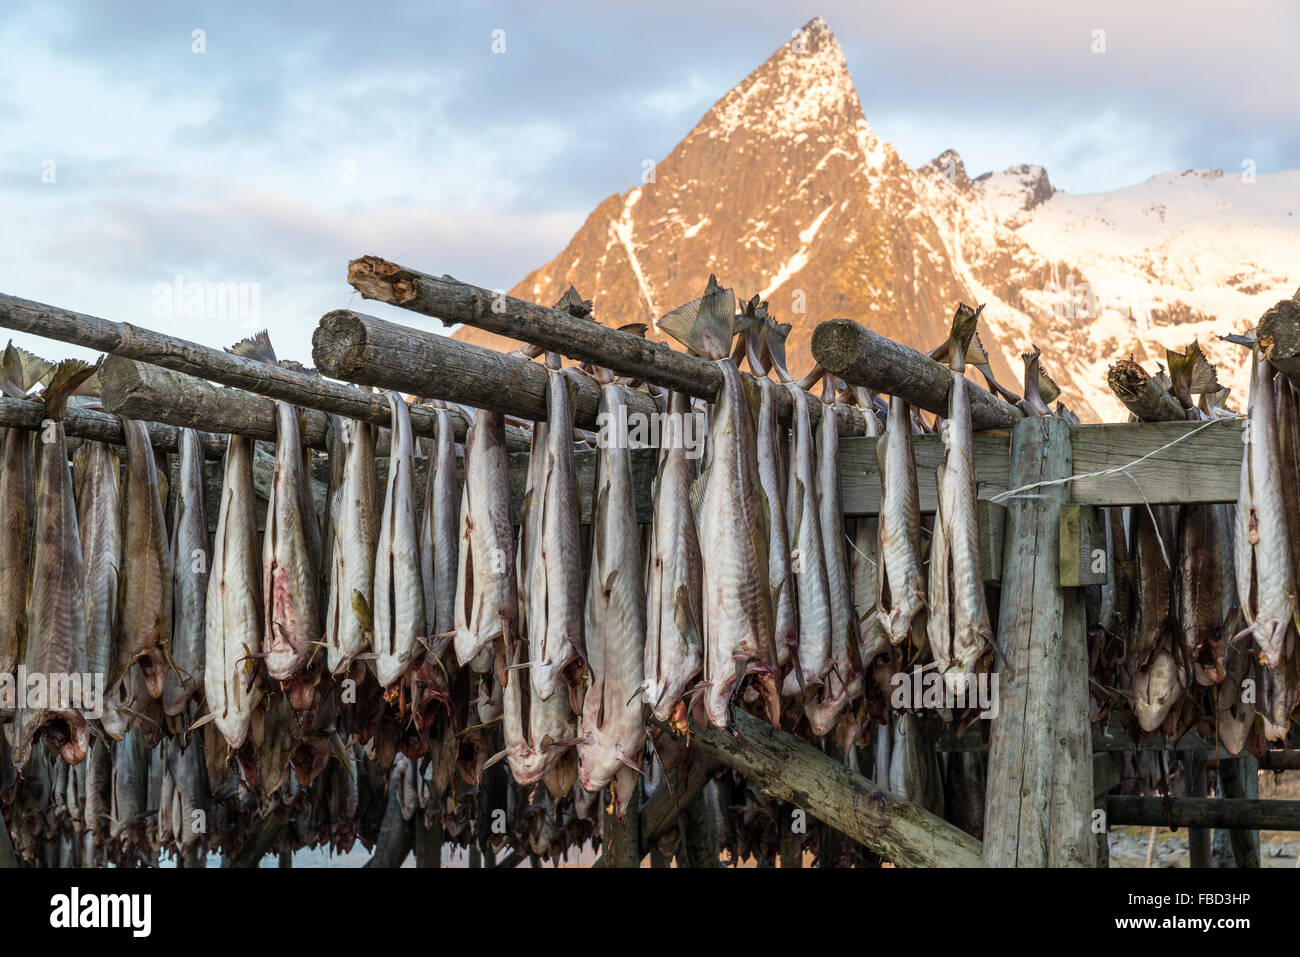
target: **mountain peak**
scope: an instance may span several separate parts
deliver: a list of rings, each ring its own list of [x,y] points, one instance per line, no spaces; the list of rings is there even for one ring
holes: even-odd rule
[[[725,136],[744,126],[763,130],[764,135],[774,138],[793,137],[820,131],[844,121],[851,125],[865,121],[843,52],[826,22],[818,16],[793,33],[788,41],[716,103],[700,124],[712,130],[709,135]]]

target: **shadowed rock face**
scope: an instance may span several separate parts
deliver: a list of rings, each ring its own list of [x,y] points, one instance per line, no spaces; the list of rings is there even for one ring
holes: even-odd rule
[[[1216,187],[1207,176],[1159,177],[1127,190],[1078,198],[1056,191],[1042,167],[1025,165],[972,178],[951,149],[920,168],[909,167],[868,125],[840,47],[823,20],[814,19],[712,107],[666,158],[645,169],[642,185],[602,201],[555,259],[524,277],[509,294],[530,301],[552,304],[572,283],[596,304],[595,318],[609,325],[646,322],[650,339],[667,339],[653,324],[659,316],[700,295],[711,272],[744,299],[757,292],[770,301],[771,315],[794,326],[786,345],[792,371],[799,375],[811,365],[810,339],[818,321],[852,317],[891,338],[927,350],[944,340],[957,302],[988,302],[982,336],[999,379],[1019,390],[1020,354],[1036,342],[1067,403],[1085,419],[1118,419],[1121,408],[1105,388],[1105,364],[1133,353],[1139,361],[1162,360],[1165,344],[1181,349],[1194,336],[1232,330],[1296,286],[1296,277],[1248,263],[1240,271],[1245,278],[1208,281],[1197,256],[1209,256],[1213,243],[1188,248],[1172,220],[1165,231],[1181,259],[1146,236],[1147,221],[1125,226],[1108,203],[1162,224],[1168,199]],[[515,348],[515,342],[463,327],[454,337],[496,348]],[[1210,359],[1229,363],[1226,381],[1244,395],[1236,351],[1218,350]],[[1117,232],[1082,241],[1074,225],[1112,224]],[[1220,303],[1224,287],[1234,288],[1242,302]]]

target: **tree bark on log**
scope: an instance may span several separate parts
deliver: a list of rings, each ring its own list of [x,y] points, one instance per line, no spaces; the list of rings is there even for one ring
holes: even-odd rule
[[[125,446],[125,436],[121,420],[117,415],[71,405],[66,409],[64,421],[65,433],[70,437],[103,442],[117,446]],[[37,400],[13,398],[0,398],[0,428],[11,427],[39,430],[45,418],[44,406]],[[145,426],[155,451],[179,452],[180,431],[177,427],[154,421],[146,421]],[[225,453],[225,437],[200,431],[200,441],[206,458],[219,460]]]
[[[642,784],[638,782],[625,819],[620,822],[611,800],[610,807],[602,812],[602,854],[596,865],[607,868],[639,868],[643,857],[640,833],[640,814],[631,812],[631,808],[639,806]]]
[[[1089,818],[1093,807],[1091,789],[1076,813],[1064,808],[1052,815],[1054,769],[1058,738],[1064,623],[1064,594],[1059,584],[1056,562],[1043,559],[1059,554],[1059,516],[1061,504],[1068,499],[1068,486],[1060,484],[1033,489],[1032,495],[1007,499],[1006,537],[997,641],[999,712],[993,722],[988,767],[983,859],[985,866],[1047,866],[1053,822],[1072,812]],[[1010,489],[1071,475],[1069,424],[1055,417],[1032,417],[1016,425],[1012,437]]]
[[[1128,359],[1121,359],[1110,368],[1107,378],[1108,384],[1114,394],[1140,421],[1152,422],[1163,421],[1180,421],[1186,418],[1185,410],[1174,396],[1155,378],[1151,376],[1137,363]]]
[[[902,398],[912,405],[932,413],[946,416],[952,377],[947,367],[921,352],[882,336],[849,319],[833,319],[817,325],[811,343],[813,356],[825,370],[849,383]],[[965,380],[971,406],[972,423],[975,430],[1010,429],[1024,417],[1021,411],[970,380]]]
[[[722,384],[722,373],[711,361],[675,350],[668,346],[545,306],[510,297],[447,277],[434,277],[373,256],[366,256],[349,263],[348,280],[365,298],[381,301],[441,320],[446,325],[462,323],[538,346],[582,362],[589,362],[631,377],[713,402]],[[838,405],[840,434],[857,435],[865,433],[864,412],[855,406]],[[792,403],[786,390],[777,390],[774,396],[778,418],[789,421]],[[810,408],[814,424],[820,419],[820,403],[812,402]]]
[[[274,442],[277,436],[274,400],[231,387],[221,388],[202,379],[135,360],[111,356],[100,367],[99,378],[103,405],[108,411],[135,419],[161,421],[180,427],[203,428],[209,431],[240,434]],[[322,450],[327,448],[329,424],[326,414],[312,409],[301,409],[300,416],[304,446]]]
[[[543,365],[520,356],[509,355],[347,310],[336,310],[323,316],[313,335],[313,360],[326,375],[364,384],[399,390],[538,420],[547,419],[547,373]],[[596,428],[601,388],[589,376],[573,376],[577,388],[574,405],[575,425],[584,428]],[[657,414],[659,406],[647,393],[623,390],[630,412]]]
[[[796,736],[775,729],[737,708],[731,715],[740,740],[725,732],[692,725],[691,746],[742,774],[768,796],[796,804],[821,821],[901,866],[979,866],[981,843],[938,816],[898,798]]]
[[[679,781],[671,791],[666,783],[653,793],[641,808],[640,840],[643,853],[649,853],[653,844],[676,823],[680,814],[699,797],[719,767],[718,763],[702,755],[697,755],[688,768],[684,784]]]
[[[124,358],[133,359],[303,407],[365,421],[387,428],[391,418],[386,400],[366,390],[299,371],[268,364],[125,323],[116,322],[0,293],[0,326],[62,341]],[[427,437],[436,437],[436,418],[430,410],[415,407],[410,411],[414,434]],[[452,412],[457,441],[464,441],[468,422],[458,409]],[[517,435],[507,440],[522,448]]]

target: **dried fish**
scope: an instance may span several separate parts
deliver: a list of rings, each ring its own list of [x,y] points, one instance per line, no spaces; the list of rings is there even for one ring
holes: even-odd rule
[[[910,638],[917,647],[924,644],[926,596],[926,584],[921,557],[919,498],[908,403],[894,395],[890,400],[888,422],[884,435],[877,442],[877,453],[882,489],[881,507],[879,519],[881,573],[877,609],[892,644],[898,646]]]
[[[171,647],[173,669],[168,671],[163,696],[163,710],[172,716],[183,714],[190,699],[203,690],[206,617],[205,609],[210,563],[210,556],[203,491],[204,487],[203,456],[198,433],[191,429],[181,431],[179,474],[172,534],[172,587],[173,621]]]
[[[374,461],[376,438],[374,425],[351,419],[341,419],[335,438],[334,455],[343,461],[341,483],[334,489],[331,504],[331,539],[329,589],[326,610],[325,638],[327,650],[327,668],[335,675],[348,671],[356,657],[367,647],[371,622],[367,616],[373,602],[377,530]]]

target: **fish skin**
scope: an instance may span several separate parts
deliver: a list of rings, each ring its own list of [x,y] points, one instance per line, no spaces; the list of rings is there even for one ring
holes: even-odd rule
[[[109,837],[114,841],[122,839],[124,835],[137,841],[143,838],[148,805],[150,753],[145,744],[142,731],[133,727],[127,733],[123,741],[114,749],[112,774]]]
[[[698,533],[690,503],[690,487],[699,476],[696,461],[688,456],[683,442],[661,450],[654,491],[653,514],[648,551],[646,642],[644,672],[647,683],[645,698],[657,720],[668,720],[691,682],[700,674],[703,664],[702,560]],[[671,392],[668,402],[669,414],[693,415],[689,395]]]
[[[99,844],[106,833],[111,808],[110,803],[112,768],[112,757],[108,746],[96,738],[92,742],[85,766],[85,794],[83,816],[83,831],[92,837],[92,844]]]
[[[889,769],[888,790],[905,800],[939,814],[943,814],[943,788],[938,775],[937,752],[927,747],[923,739],[921,727],[912,712],[902,711],[892,715],[893,731]]]
[[[787,491],[782,475],[781,428],[776,415],[776,391],[779,386],[768,377],[757,378],[759,399],[756,424],[758,473],[760,484],[769,507],[769,536],[768,555],[770,588],[780,588],[773,611],[774,643],[777,667],[782,668],[787,665],[791,649],[798,643],[797,600],[794,586],[791,556],[791,540],[787,510]]]
[[[859,641],[859,658],[865,669],[879,656],[889,653],[891,646],[880,617],[874,610],[879,587],[878,577],[880,569],[878,556],[879,536],[878,520],[874,517],[860,516],[853,521],[853,547],[850,553],[850,569],[855,619],[858,623]]]
[[[1256,703],[1244,701],[1242,692],[1245,680],[1259,667],[1255,659],[1253,644],[1247,638],[1237,642],[1228,644],[1224,679],[1220,682],[1216,699],[1216,710],[1215,721],[1219,740],[1230,753],[1235,755],[1241,752],[1255,723]]]
[[[171,556],[154,453],[143,422],[122,418],[126,436],[126,477],[123,493],[123,561],[120,573],[120,636],[114,672],[110,677],[109,686],[120,680],[132,664],[139,662],[143,669],[149,694],[156,699],[161,697],[168,667],[163,653],[170,643],[172,619],[172,579]]]
[[[1239,494],[1236,513],[1234,561],[1239,605],[1247,624],[1245,632],[1254,635],[1262,661],[1270,668],[1278,668],[1294,647],[1296,588],[1282,486],[1281,452],[1277,436],[1272,366],[1256,349],[1252,373]]]
[[[87,669],[87,603],[84,588],[84,565],[63,419],[67,397],[98,369],[70,359],[60,365],[43,397],[47,419],[38,435],[35,474],[35,532],[27,610],[27,638],[23,661],[29,674],[83,675]],[[68,765],[84,761],[90,743],[89,726],[76,700],[70,708],[19,709],[14,724],[6,730],[12,746],[12,761],[18,768],[26,764],[38,737],[47,737]]]
[[[1173,593],[1171,573],[1161,546],[1162,540],[1168,549],[1175,545],[1172,522],[1177,507],[1156,506],[1154,522],[1146,508],[1133,509],[1134,530],[1132,534],[1134,570],[1137,578],[1137,596],[1135,621],[1125,655],[1134,670],[1146,668],[1158,650],[1168,645],[1172,632],[1171,624]]]
[[[994,640],[987,607],[979,549],[976,482],[973,458],[973,429],[968,391],[965,386],[963,357],[978,313],[964,306],[957,311],[949,353],[953,380],[949,392],[949,414],[941,429],[946,454],[937,474],[938,507],[934,541],[939,550],[932,552],[929,575],[930,593],[927,639],[945,682],[954,695],[968,690],[971,677],[988,668]],[[963,337],[962,326],[969,332]]]
[[[919,496],[908,404],[897,396],[890,398],[888,422],[884,433],[878,441],[877,450],[882,488],[881,510],[879,516],[881,574],[877,608],[891,643],[896,646],[925,629],[914,628],[914,621],[926,611],[926,582],[921,559]]]
[[[827,575],[831,631],[828,663],[824,682],[805,694],[805,713],[815,735],[830,733],[846,706],[864,690],[862,664],[858,657],[857,621],[853,613],[852,588],[839,478],[839,446],[837,414],[834,403],[834,390],[827,389],[823,395],[817,452],[817,483],[816,494],[823,547],[823,562]]]
[[[352,604],[354,594],[360,593],[367,607],[373,607],[377,530],[374,462],[377,430],[369,423],[343,418],[336,438],[334,454],[342,459],[342,479],[331,500],[331,542],[329,584],[326,613],[327,668],[336,675],[348,670],[355,656],[364,651],[368,642],[366,627],[357,617]]]
[[[598,452],[595,507],[592,524],[592,548],[585,613],[588,686],[583,697],[578,739],[579,779],[584,789],[595,792],[613,783],[615,802],[621,817],[636,791],[637,773],[628,766],[641,767],[646,733],[642,698],[646,633],[646,599],[630,452],[625,436],[617,436],[603,443]],[[625,421],[619,412],[623,401],[619,385],[597,372],[601,387],[601,411],[611,414],[613,422]]]
[[[502,659],[507,629],[513,629],[518,617],[517,581],[509,493],[509,472],[504,440],[504,415],[479,408],[475,414],[465,449],[465,478],[461,506],[454,647],[458,662],[481,674],[493,668],[493,643],[502,643]]]
[[[106,682],[113,669],[119,609],[118,604],[123,543],[120,461],[117,452],[106,443],[86,441],[73,455],[73,472],[85,574],[84,585],[88,603],[87,650],[87,670],[103,675]]]
[[[9,428],[0,431],[0,674],[13,674],[22,658],[27,631],[27,614],[28,580],[33,544],[33,518],[35,513],[34,460],[34,441],[37,434],[25,429]]]
[[[440,404],[435,414],[438,425],[437,436],[430,443],[429,465],[424,514],[421,526],[421,550],[425,581],[425,603],[429,635],[449,634],[454,630],[460,496],[456,467],[457,452],[455,444],[450,411]]]
[[[1183,655],[1190,661],[1198,684],[1213,685],[1222,682],[1226,675],[1226,662],[1222,639],[1222,609],[1221,590],[1224,584],[1224,570],[1219,563],[1222,556],[1215,540],[1218,529],[1214,505],[1193,504],[1183,507],[1179,528],[1176,618]]]
[[[304,468],[298,409],[288,403],[276,402],[277,437],[275,467],[267,509],[262,557],[262,593],[264,600],[263,638],[267,673],[273,679],[283,681],[301,673],[308,665],[320,641],[319,570],[313,549],[311,527],[317,521],[314,510],[304,511],[303,485],[309,480]]]
[[[172,537],[172,593],[173,615],[171,654],[175,669],[168,669],[163,695],[163,713],[173,717],[184,713],[189,700],[202,692],[206,630],[205,607],[211,556],[204,503],[204,458],[198,434],[194,429],[182,429],[178,482],[176,491]]]
[[[261,695],[255,683],[251,688],[247,655],[261,652],[263,613],[252,473],[253,440],[244,436],[232,435],[228,438],[221,502],[205,606],[205,660],[204,683],[207,706],[219,731],[232,749],[240,748],[248,737],[254,707]]]
[[[426,616],[414,488],[414,439],[407,404],[398,393],[389,392],[387,397],[392,417],[392,440],[386,497],[377,546],[375,578],[374,615],[376,673],[381,686],[388,687],[403,677],[418,657],[421,647],[419,639],[425,630]]]
[[[543,702],[523,671],[514,671],[503,691],[503,725],[506,745],[505,755],[517,784],[524,786],[533,784],[545,777],[558,760],[569,750],[577,732],[577,721],[567,694],[555,694]],[[524,662],[525,642],[516,640],[513,663],[518,666]]]
[[[798,641],[795,654],[799,668],[786,675],[782,693],[789,695],[801,694],[800,675],[805,686],[823,682],[830,663],[833,628],[829,573],[823,557],[826,553],[817,493],[818,472],[807,393],[795,383],[787,383],[792,402],[792,415],[789,459],[790,467],[787,500],[793,560],[792,570],[797,600]]]
[[[1285,745],[1289,738],[1289,731],[1300,697],[1300,678],[1297,674],[1297,661],[1293,658],[1285,659],[1277,669],[1268,668],[1261,660],[1256,669],[1258,680],[1258,695],[1255,710],[1261,719],[1263,737],[1268,741]]]
[[[547,702],[564,685],[563,672],[577,657],[577,649],[584,641],[585,621],[578,496],[573,454],[573,410],[569,374],[559,368],[559,355],[548,355],[548,420],[546,425],[544,468],[539,471],[540,491],[531,504],[539,507],[535,528],[537,551],[528,590],[528,625],[525,633],[529,644],[530,680],[538,698]]]

